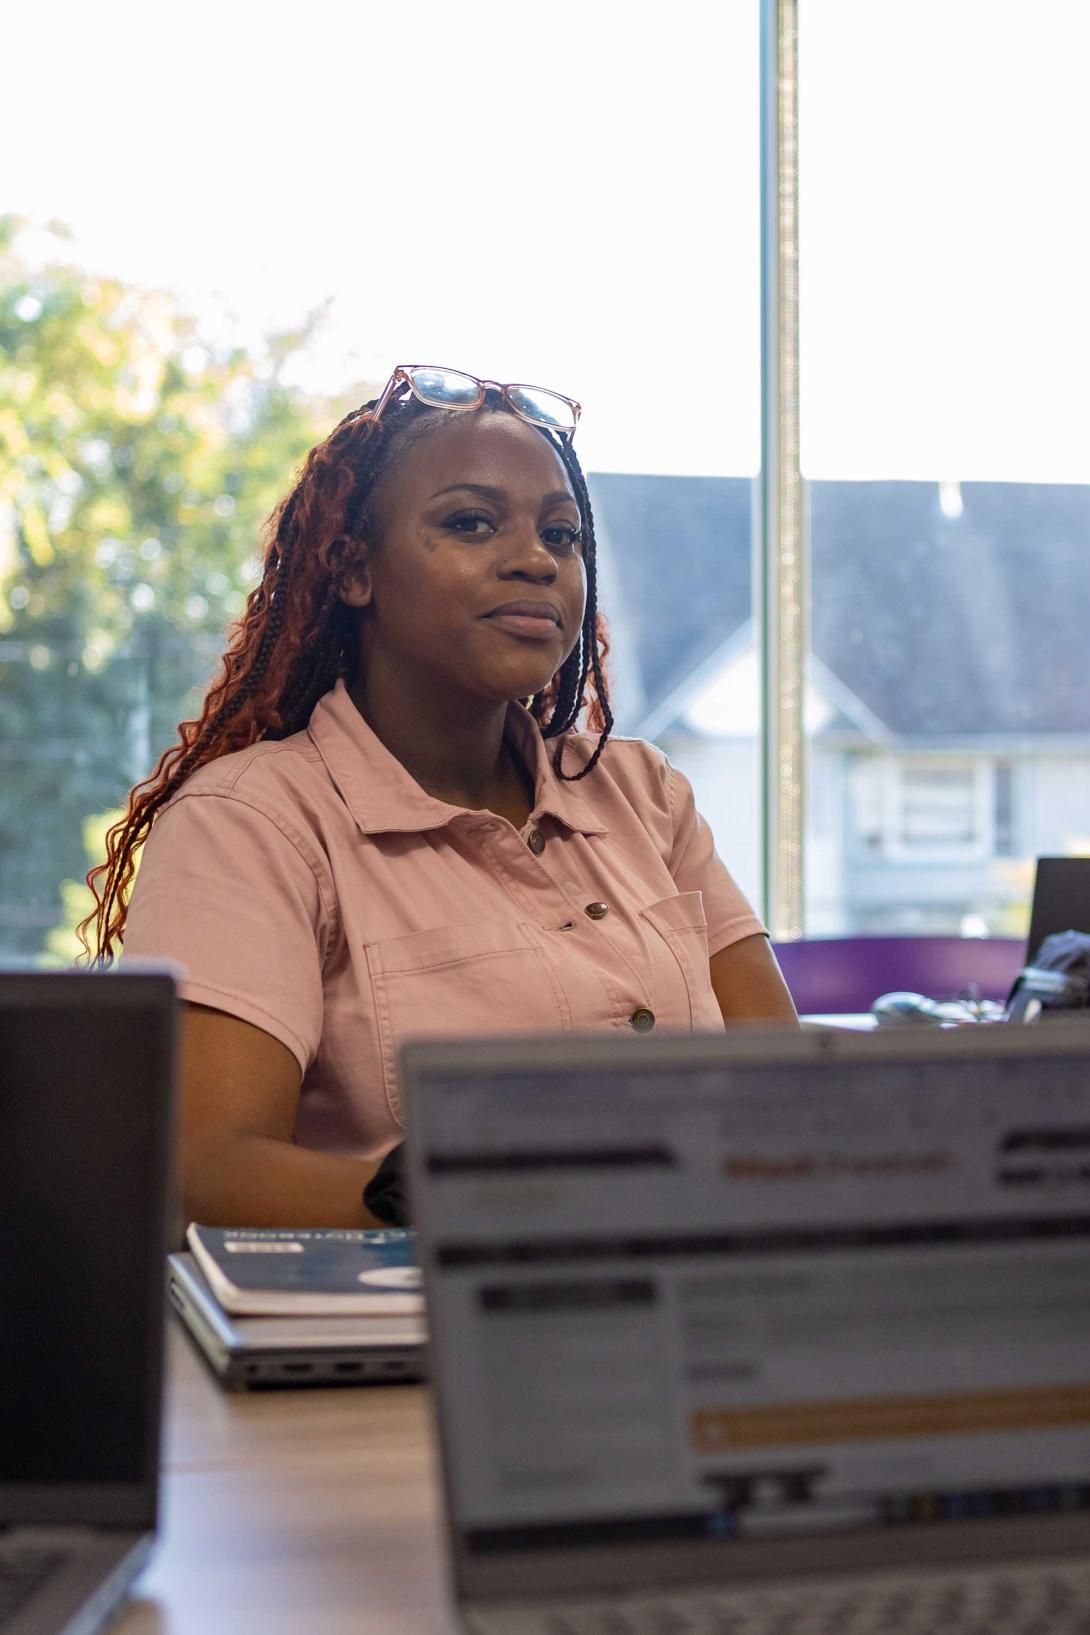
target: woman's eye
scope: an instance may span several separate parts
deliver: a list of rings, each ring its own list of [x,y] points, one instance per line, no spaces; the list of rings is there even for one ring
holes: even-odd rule
[[[572,551],[578,548],[581,542],[581,534],[578,528],[568,524],[559,524],[549,526],[542,531],[543,540],[551,548]]]
[[[444,526],[459,533],[473,537],[485,538],[494,532],[494,523],[488,515],[480,512],[459,512],[445,520]]]

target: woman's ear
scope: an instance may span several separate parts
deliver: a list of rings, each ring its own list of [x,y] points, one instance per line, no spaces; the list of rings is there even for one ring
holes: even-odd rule
[[[370,605],[372,598],[372,582],[369,566],[360,561],[344,571],[335,582],[336,594],[342,603],[352,608],[362,608]]]
[[[338,598],[345,605],[355,608],[362,608],[370,605],[374,593],[369,563],[370,549],[366,541],[345,536],[334,541],[327,551],[327,562]]]

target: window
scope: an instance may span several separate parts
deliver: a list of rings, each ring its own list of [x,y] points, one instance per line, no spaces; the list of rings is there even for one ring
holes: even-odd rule
[[[502,380],[534,380],[579,397],[585,409],[576,444],[594,498],[617,730],[659,739],[692,778],[729,866],[757,894],[756,716],[710,719],[698,698],[751,638],[752,481],[759,464],[758,54],[756,6],[637,8],[583,8],[577,19],[536,8],[424,1],[414,9],[334,7],[320,29],[255,31],[243,14],[189,12],[151,68],[144,13],[111,32],[97,13],[66,24],[65,52],[56,53],[55,23],[25,7],[6,33],[11,59],[50,63],[50,118],[30,77],[5,88],[0,137],[22,159],[7,195],[30,224],[14,246],[0,239],[0,400],[19,403],[28,446],[0,442],[0,955],[69,957],[72,925],[88,905],[78,882],[101,853],[104,822],[193,712],[253,574],[258,528],[305,451],[399,362],[438,361]],[[184,118],[196,85],[224,119]],[[269,117],[282,85],[290,85],[291,120]],[[72,233],[59,241],[43,225],[59,219]],[[122,167],[93,157],[123,152]]]
[[[58,58],[49,11],[25,7],[8,31],[12,55],[50,63],[52,117],[43,125],[33,75],[5,87],[0,138],[22,158],[8,196],[30,225],[0,279],[0,398],[19,405],[20,438],[0,437],[0,955],[67,957],[81,877],[100,852],[103,822],[193,708],[252,576],[257,529],[305,448],[400,361],[429,357],[504,379],[537,378],[585,402],[578,444],[597,514],[617,730],[654,738],[689,775],[728,864],[754,899],[761,898],[761,627],[753,612],[754,477],[760,458],[758,1],[626,12],[622,52],[614,9],[585,7],[574,33],[541,9],[422,2],[422,8],[334,9],[346,49],[331,53],[321,33],[254,36],[245,17],[217,13],[214,52],[197,13],[149,74],[145,32],[73,19]],[[998,931],[1024,910],[1034,854],[1085,848],[1090,821],[1090,719],[1082,660],[1090,621],[1090,456],[1081,386],[1090,371],[1090,224],[1082,210],[1082,66],[1090,52],[1090,10],[1079,0],[997,8],[991,0],[918,0],[913,6],[823,0],[799,6],[801,456],[809,534],[806,833],[785,836],[788,863],[805,854],[805,929],[957,929],[968,914]],[[299,131],[321,129],[327,154],[357,152],[361,132],[398,132],[394,146],[370,145],[358,199],[347,209],[338,165],[316,167]],[[523,132],[547,129],[555,148],[503,141],[475,86],[517,85]],[[162,109],[188,107],[196,83],[231,121],[163,120]],[[268,87],[291,76],[294,119],[268,121]],[[80,133],[90,129],[126,166],[94,163]],[[41,271],[59,256],[73,277],[51,286]],[[59,219],[73,231],[59,246],[42,225]]]
[[[1090,47],[1090,12],[1076,0],[998,7],[986,0],[876,7],[867,0],[824,0],[799,7],[801,446],[809,516],[811,675],[838,689],[839,712],[808,734],[811,820],[806,840],[808,929],[1012,930],[1021,922],[1037,853],[1075,849],[1088,824],[1077,813],[1090,781],[1090,705],[1082,671],[1090,609],[1090,449],[1079,385],[1090,368],[1090,227],[1066,202],[1081,191],[1084,150],[1078,65]],[[836,859],[818,822],[815,780],[842,766],[846,818]]]
[[[946,861],[986,857],[993,842],[994,790],[993,768],[981,761],[960,764],[909,761],[887,765],[886,851],[893,859]]]

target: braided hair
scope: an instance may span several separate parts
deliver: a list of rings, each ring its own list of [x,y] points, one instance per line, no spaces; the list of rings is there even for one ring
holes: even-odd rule
[[[86,876],[97,905],[77,927],[85,962],[109,964],[121,945],[137,858],[157,815],[200,766],[261,741],[285,738],[305,727],[317,702],[342,676],[351,681],[359,661],[357,620],[336,593],[339,579],[370,519],[370,503],[378,480],[392,460],[451,412],[424,406],[412,397],[389,402],[378,425],[370,417],[374,400],[349,414],[307,455],[295,486],[269,517],[263,572],[230,636],[222,663],[206,694],[199,717],[179,724],[177,741],[163,753],[151,775],[131,790],[125,813],[106,835],[106,857]],[[585,613],[578,640],[560,670],[529,705],[545,739],[559,738],[553,760],[556,774],[566,782],[584,778],[596,766],[613,725],[603,665],[608,643],[598,605],[593,513],[585,478],[569,441],[543,428],[536,428],[556,450],[571,480],[580,515],[587,588]],[[583,709],[598,742],[582,769],[569,774],[561,766],[565,734],[572,732]],[[492,392],[487,407],[501,406]]]

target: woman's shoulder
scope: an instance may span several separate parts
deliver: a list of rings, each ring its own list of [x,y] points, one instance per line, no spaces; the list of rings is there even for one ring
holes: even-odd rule
[[[645,821],[657,819],[669,822],[674,808],[677,773],[663,751],[653,744],[641,738],[619,736],[610,737],[594,769],[574,786],[595,806],[605,806],[621,801]],[[598,735],[590,732],[576,732],[564,736],[563,769],[568,776],[587,766],[598,744]]]
[[[609,737],[597,765],[585,782],[592,783],[600,770],[608,779],[657,789],[663,787],[675,772],[663,750],[641,738],[617,735]],[[599,735],[593,732],[583,731],[566,734],[563,739],[565,763],[575,769],[588,763],[598,745]]]
[[[279,741],[264,741],[220,757],[194,770],[163,808],[160,819],[173,811],[194,810],[194,803],[209,800],[219,805],[222,817],[228,821],[232,812],[241,824],[259,823],[267,819],[298,845],[316,840],[324,829],[329,803],[329,783],[320,754],[305,730]]]
[[[187,778],[175,799],[194,794],[214,794],[254,801],[267,797],[278,798],[291,795],[300,788],[300,776],[306,782],[308,762],[316,772],[321,768],[321,756],[307,732],[301,731],[281,740],[261,742],[219,757],[202,765]]]

